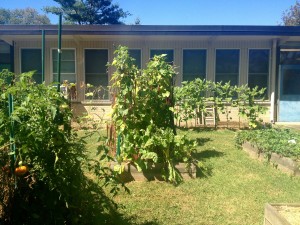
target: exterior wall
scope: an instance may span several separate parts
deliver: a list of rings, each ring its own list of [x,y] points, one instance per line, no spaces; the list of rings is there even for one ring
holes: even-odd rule
[[[247,37],[211,36],[178,36],[174,37],[168,36],[80,36],[63,36],[62,48],[68,48],[75,49],[76,55],[77,96],[77,100],[73,102],[74,113],[78,115],[84,113],[90,113],[97,117],[96,113],[107,118],[111,108],[109,102],[97,102],[91,103],[85,100],[84,91],[85,74],[84,73],[84,49],[108,49],[108,54],[109,62],[113,61],[113,54],[116,45],[124,45],[130,48],[141,50],[142,68],[145,68],[150,56],[150,49],[174,49],[174,64],[177,68],[178,74],[176,80],[176,85],[180,86],[182,81],[182,53],[184,49],[207,49],[206,79],[215,81],[215,55],[216,49],[240,49],[240,58],[239,85],[247,84],[248,78],[248,53],[249,49],[270,49],[270,67],[268,96],[270,97],[275,90],[276,64],[276,42],[275,45],[272,37],[255,37],[251,36]],[[19,39],[15,41],[15,72],[19,74],[21,70],[20,53],[22,48],[41,48],[41,37],[26,39]],[[46,83],[51,83],[52,77],[51,49],[57,48],[57,42],[56,37],[46,35],[45,77]],[[108,68],[109,81],[113,72],[113,68]],[[269,122],[271,119],[268,112],[264,119]],[[233,116],[233,120],[238,120],[238,116]],[[270,101],[267,101],[267,105],[270,106]]]

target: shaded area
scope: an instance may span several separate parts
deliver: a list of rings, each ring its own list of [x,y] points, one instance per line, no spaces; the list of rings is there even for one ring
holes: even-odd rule
[[[200,152],[198,152],[194,154],[195,158],[200,159],[198,160],[202,159],[205,159],[217,157],[221,157],[225,155],[225,153],[223,152],[218,151],[214,149],[208,149]]]
[[[196,141],[199,147],[200,146],[204,146],[205,144],[206,143],[210,141],[212,141],[212,139],[210,138],[196,138],[195,142]]]
[[[199,152],[193,154],[193,157],[198,160],[199,160],[200,163],[201,164],[196,167],[196,177],[203,178],[209,177],[212,176],[213,172],[213,166],[204,162],[208,159],[210,158],[221,157],[225,155],[224,153],[213,149],[209,149]]]

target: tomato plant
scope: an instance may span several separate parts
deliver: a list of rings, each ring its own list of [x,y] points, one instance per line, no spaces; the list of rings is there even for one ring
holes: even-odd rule
[[[7,185],[3,189],[7,196],[1,195],[1,207],[5,215],[1,215],[0,223],[11,224],[94,224],[93,220],[100,212],[104,212],[104,208],[108,210],[107,204],[109,203],[101,188],[85,176],[83,168],[89,169],[98,177],[105,178],[104,185],[113,177],[104,173],[106,169],[97,161],[90,160],[85,153],[86,149],[84,139],[78,137],[76,133],[72,131],[71,126],[72,112],[68,100],[63,97],[62,93],[58,92],[54,85],[36,84],[32,79],[32,73],[26,73],[15,77],[7,71],[3,71],[0,76],[0,166],[4,169],[0,176],[2,182]],[[14,112],[9,117],[7,104],[9,95],[14,95]],[[11,129],[15,130],[13,141],[16,147],[16,152],[9,151],[10,133]],[[15,157],[15,163],[9,163],[10,157],[13,153]],[[11,83],[5,82],[9,77],[13,78]],[[7,172],[7,168],[15,172],[11,173]],[[13,174],[17,175],[14,179]]]
[[[156,56],[148,63],[147,68],[141,71],[134,65],[134,60],[128,55],[127,48],[120,46],[115,53],[115,57],[112,63],[116,70],[113,76],[113,83],[112,87],[116,95],[115,103],[113,107],[112,119],[116,126],[117,133],[121,138],[121,160],[132,160],[141,170],[147,166],[147,161],[158,162],[164,164],[164,171],[166,180],[177,183],[182,180],[181,175],[175,172],[175,164],[185,158],[191,158],[191,151],[193,151],[193,147],[185,137],[181,137],[176,134],[174,123],[174,108],[173,81],[175,73],[173,66],[165,62],[165,55]],[[183,141],[187,146],[182,145]],[[189,164],[191,160],[186,160]]]

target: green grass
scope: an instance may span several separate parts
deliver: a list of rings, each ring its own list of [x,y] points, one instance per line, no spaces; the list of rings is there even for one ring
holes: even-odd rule
[[[187,181],[176,187],[170,184],[163,182],[132,182],[127,185],[131,192],[130,194],[122,192],[113,199],[119,204],[119,211],[122,216],[122,220],[119,224],[201,224],[205,225],[222,224],[228,224],[232,225],[237,224],[263,224],[264,205],[268,202],[277,203],[283,202],[285,203],[300,202],[300,178],[287,175],[274,168],[270,165],[250,159],[244,151],[237,149],[234,145],[234,139],[235,133],[229,130],[209,131],[199,131],[187,130],[179,133],[187,133],[191,139],[197,140],[198,144],[198,152],[196,156],[206,165],[208,169],[206,177],[199,173],[199,178]]]

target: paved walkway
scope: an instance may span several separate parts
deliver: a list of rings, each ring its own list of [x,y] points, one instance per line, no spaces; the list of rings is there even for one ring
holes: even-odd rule
[[[276,122],[274,126],[276,127],[280,127],[287,128],[300,131],[300,122]]]

